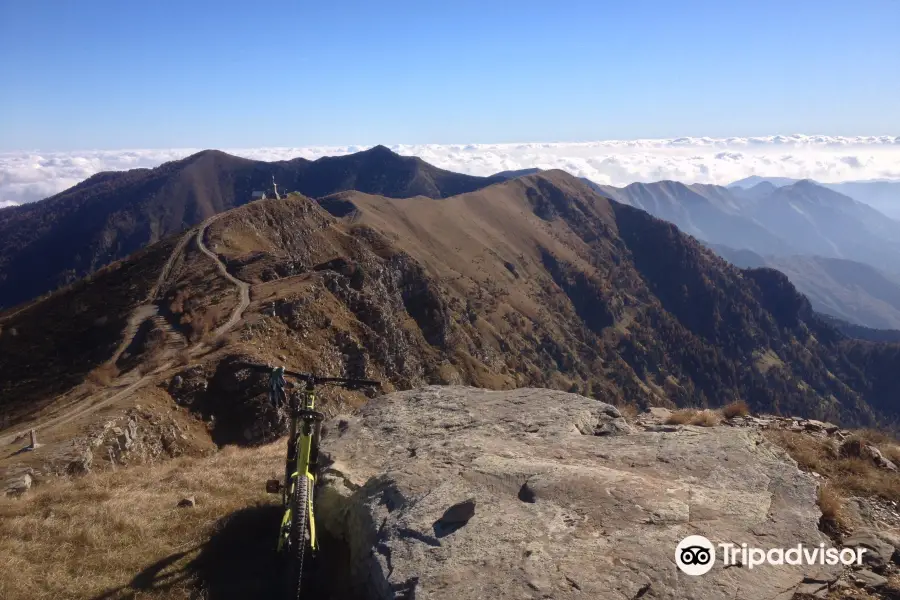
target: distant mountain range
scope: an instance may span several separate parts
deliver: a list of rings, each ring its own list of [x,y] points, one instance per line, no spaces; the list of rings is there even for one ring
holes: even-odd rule
[[[98,173],[78,185],[45,200],[0,210],[0,307],[8,307],[68,284],[111,262],[224,211],[249,202],[254,191],[271,190],[273,176],[281,190],[297,191],[314,198],[348,189],[392,197],[446,197],[479,189],[504,178],[478,177],[445,171],[416,158],[399,156],[381,145],[365,151],[341,157],[327,157],[312,161],[301,158],[270,163],[240,158],[212,149],[150,169]]]
[[[835,187],[882,185],[889,189],[893,182],[856,182],[825,186],[809,180],[751,177],[727,187],[666,181],[651,183],[635,183],[622,188],[586,182],[596,191],[607,197],[642,209],[677,226],[682,230],[702,240],[730,262],[742,268],[769,267],[783,271],[803,294],[807,295],[816,310],[854,324],[876,329],[900,329],[900,276],[893,274],[900,270],[900,224],[866,204],[835,191]],[[497,173],[501,178],[533,174],[537,169]]]
[[[869,181],[852,181],[837,183],[815,183],[867,204],[887,215],[895,219],[900,219],[900,181],[892,180],[873,180]],[[765,182],[777,187],[781,187],[794,184],[801,180],[788,178],[751,176],[728,185],[729,188],[743,188],[748,189]]]
[[[319,199],[350,190],[396,198],[419,196],[443,198],[481,189],[495,183],[540,173],[539,168],[503,172],[484,178],[445,171],[414,157],[401,157],[381,145],[347,156],[272,162],[253,161],[210,150],[151,169],[100,173],[47,200],[0,211],[0,307],[16,305],[78,279],[137,250],[231,208],[247,203],[255,190],[270,190],[273,176],[282,191],[291,190]],[[900,328],[900,301],[895,301],[893,274],[900,264],[900,224],[863,203],[811,181],[756,177],[742,180],[727,187],[666,181],[634,184],[620,188],[578,179],[600,195],[643,210],[680,227],[739,266],[769,266],[784,271],[818,310],[859,325],[877,328]],[[330,197],[327,209],[340,212],[341,198]]]
[[[750,250],[763,255],[786,256],[802,254],[861,261],[888,271],[894,271],[900,263],[900,222],[890,219],[870,206],[807,180],[779,187],[769,182],[761,182],[750,188],[694,184],[689,186],[672,180],[647,184],[637,183],[623,188],[596,186],[599,191],[610,198],[646,210],[655,216],[672,222],[684,231],[709,243]]]

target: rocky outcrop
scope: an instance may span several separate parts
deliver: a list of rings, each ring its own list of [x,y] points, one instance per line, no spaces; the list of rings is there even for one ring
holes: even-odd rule
[[[323,449],[330,459],[317,500],[317,519],[326,533],[347,548],[346,588],[335,592],[370,598],[489,598],[730,599],[787,600],[814,587],[824,588],[840,574],[829,566],[777,566],[724,568],[720,560],[707,575],[691,578],[677,569],[674,562],[676,544],[688,535],[703,535],[712,540],[766,548],[832,545],[817,528],[816,481],[752,428],[683,426],[674,431],[639,431],[629,426],[614,407],[579,395],[544,389],[489,391],[474,388],[433,386],[372,399],[356,416],[337,417],[328,423]]]
[[[254,445],[273,441],[287,432],[287,422],[284,412],[276,409],[268,399],[268,376],[246,368],[245,364],[259,362],[254,356],[236,354],[228,356],[218,364],[215,372],[209,380],[204,394],[194,394],[191,407],[198,409],[214,422],[212,433],[213,441],[220,445],[227,444]],[[181,388],[186,385],[196,388],[203,388],[202,376],[198,374],[189,375],[183,371],[183,380],[179,385],[174,378],[169,387]]]
[[[0,486],[5,496],[19,496],[27,492],[32,486],[34,479],[35,471],[31,468],[20,468],[18,469],[10,469],[3,475]]]
[[[103,468],[151,462],[160,458],[170,458],[182,455],[188,446],[186,435],[180,423],[168,415],[138,405],[118,415],[97,423],[83,435],[74,439],[48,461],[47,468],[49,472],[76,476],[88,474],[99,465]]]

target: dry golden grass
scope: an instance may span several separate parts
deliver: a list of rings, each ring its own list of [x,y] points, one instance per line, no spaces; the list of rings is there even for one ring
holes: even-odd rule
[[[729,419],[740,416],[747,416],[751,413],[749,407],[744,400],[737,400],[723,407],[721,411],[724,418]]]
[[[898,440],[886,433],[875,429],[866,428],[866,429],[853,430],[853,438],[859,439],[865,441],[878,447],[881,447],[882,445],[897,444]]]
[[[689,424],[696,414],[698,412],[694,409],[682,409],[672,413],[666,420],[666,424],[680,425]]]
[[[44,484],[21,499],[0,499],[0,536],[4,548],[0,556],[0,599],[9,600],[148,598],[196,598],[198,581],[204,581],[204,597],[221,597],[222,590],[236,587],[228,597],[265,597],[274,541],[279,519],[276,497],[265,494],[264,480],[279,476],[283,442],[254,449],[227,448],[210,457],[198,459],[178,458],[160,465],[137,467]],[[195,508],[176,508],[178,501],[192,495],[197,503]]]
[[[90,372],[87,377],[87,381],[94,386],[105,387],[111,384],[112,382],[119,374],[118,368],[113,363],[104,363]]]
[[[840,453],[836,445],[827,438],[817,437],[798,432],[778,430],[767,432],[767,436],[771,441],[785,449],[801,468],[823,474],[834,487],[834,491],[842,495],[877,496],[889,500],[896,500],[900,495],[900,473],[892,472],[880,468],[867,458]]]
[[[182,366],[186,366],[191,363],[192,357],[189,348],[183,348],[176,353],[175,357],[175,361],[178,365]]]
[[[705,427],[711,427],[719,424],[721,419],[719,414],[715,411],[707,409],[702,410],[690,409],[682,409],[672,413],[666,420],[666,424],[679,424],[683,425],[687,424]]]
[[[844,501],[841,492],[835,488],[834,484],[828,483],[819,487],[818,494],[818,502],[822,515],[823,524],[829,529],[834,532],[847,531],[851,528],[847,520],[844,510]]]
[[[632,421],[637,418],[641,411],[637,405],[633,403],[624,403],[620,404],[617,404],[616,407],[625,419],[629,421]]]
[[[900,467],[900,446],[896,443],[888,443],[879,447],[885,457]]]

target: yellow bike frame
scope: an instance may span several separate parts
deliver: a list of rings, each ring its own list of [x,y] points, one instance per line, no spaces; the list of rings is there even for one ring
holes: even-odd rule
[[[287,481],[283,489],[283,504],[285,511],[282,522],[281,533],[278,542],[278,551],[281,551],[290,534],[290,525],[292,518],[291,498],[293,498],[298,477],[302,476],[308,479],[308,523],[310,544],[313,551],[318,549],[314,517],[313,498],[316,481],[316,475],[311,467],[313,456],[314,446],[317,428],[312,421],[301,418],[297,411],[292,410],[292,419],[289,439],[293,441],[289,446],[286,468]],[[303,395],[302,409],[312,411],[315,405],[315,392],[311,390],[304,390]],[[293,453],[297,459],[291,458]]]

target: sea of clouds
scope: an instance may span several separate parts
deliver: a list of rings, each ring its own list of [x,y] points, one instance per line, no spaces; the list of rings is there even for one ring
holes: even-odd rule
[[[414,155],[445,169],[477,175],[488,175],[499,171],[529,168],[562,169],[602,184],[623,185],[669,179],[692,183],[727,184],[751,175],[774,177],[809,178],[824,182],[878,179],[900,179],[900,136],[860,136],[852,137],[801,135],[780,136],[719,138],[693,137],[666,139],[615,140],[575,143],[450,144],[394,145],[390,149],[404,155]],[[50,152],[0,152],[0,207],[36,201],[66,189],[98,172],[157,166],[165,162],[182,158],[200,150],[196,148],[183,149]],[[341,155],[364,150],[367,146],[221,149],[231,154],[266,161]]]

